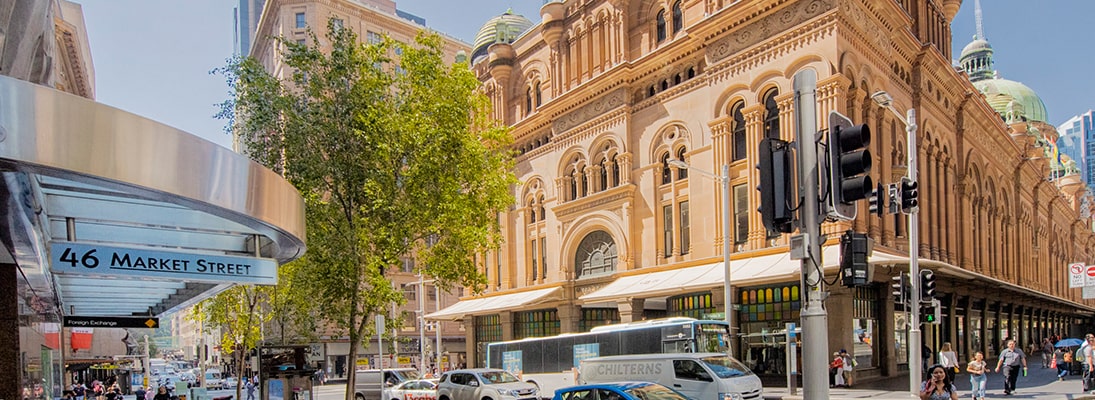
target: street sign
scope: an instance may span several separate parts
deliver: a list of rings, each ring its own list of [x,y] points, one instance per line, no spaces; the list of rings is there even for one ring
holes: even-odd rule
[[[1082,288],[1082,299],[1095,299],[1095,286],[1086,286]]]
[[[82,316],[63,316],[63,327],[92,328],[148,328],[152,329],[160,327],[158,318],[152,317],[104,317]]]
[[[1086,273],[1084,286],[1095,286],[1095,265],[1090,265],[1086,267]]]
[[[265,285],[274,285],[277,281],[277,261],[272,259],[141,248],[136,248],[56,241],[50,243],[50,269],[53,273],[110,277],[133,277],[156,278],[180,281],[219,283],[239,283]]]
[[[1069,288],[1076,288],[1083,287],[1085,282],[1084,274],[1085,268],[1083,263],[1073,263],[1069,265]]]

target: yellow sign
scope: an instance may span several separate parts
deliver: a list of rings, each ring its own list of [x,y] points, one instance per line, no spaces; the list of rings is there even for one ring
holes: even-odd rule
[[[367,366],[369,365],[369,361],[367,358],[363,358],[361,359],[357,359],[356,361],[356,365],[363,366]]]
[[[398,364],[403,365],[408,365],[412,363],[411,357],[405,356],[399,356],[397,359]]]
[[[157,320],[151,319],[147,319],[144,324],[149,328],[154,328],[158,324]]]

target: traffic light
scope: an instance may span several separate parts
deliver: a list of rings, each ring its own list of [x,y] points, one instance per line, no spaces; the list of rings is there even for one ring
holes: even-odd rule
[[[872,138],[867,125],[853,125],[850,119],[834,110],[829,115],[828,158],[830,181],[828,198],[830,203],[829,216],[841,220],[852,220],[856,218],[855,202],[867,197],[874,188],[872,180],[868,174],[872,164],[870,152],[866,148]]]
[[[894,297],[895,302],[899,304],[905,305],[908,297],[910,284],[907,273],[901,271],[898,276],[892,277],[893,282],[891,286],[893,289],[892,293]]]
[[[794,171],[791,159],[788,143],[778,139],[766,138],[760,141],[759,150],[759,161],[756,167],[759,171],[760,181],[756,189],[760,192],[760,206],[758,210],[761,215],[763,224],[769,232],[789,233],[793,231],[793,210],[791,206],[794,202],[793,185],[793,177]]]
[[[933,271],[929,270],[922,270],[920,273],[920,289],[921,295],[919,300],[923,303],[928,303],[934,300],[936,285],[935,277]]]
[[[875,189],[868,198],[869,205],[868,209],[869,213],[874,214],[881,218],[885,211],[885,205],[888,195],[884,186],[881,183],[877,184]]]
[[[918,208],[918,183],[906,177],[902,177],[900,188],[901,208],[903,213],[908,214],[914,211]]]
[[[866,234],[848,230],[840,237],[840,244],[841,256],[840,261],[842,281],[843,285],[847,287],[852,287],[866,285],[868,282],[868,258],[870,251],[870,240]]]
[[[938,300],[933,300],[928,303],[922,303],[920,306],[920,322],[926,324],[937,324],[941,323],[941,302]]]

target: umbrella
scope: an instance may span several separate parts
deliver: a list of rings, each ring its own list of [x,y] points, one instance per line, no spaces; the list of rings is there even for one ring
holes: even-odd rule
[[[1079,346],[1083,344],[1083,342],[1081,339],[1071,338],[1066,338],[1068,339],[1063,339],[1059,341],[1055,344],[1055,347],[1064,347]]]

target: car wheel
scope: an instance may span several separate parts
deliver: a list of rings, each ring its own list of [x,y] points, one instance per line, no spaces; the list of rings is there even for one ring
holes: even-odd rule
[[[360,394],[356,394],[355,396],[355,400],[364,400],[364,396]]]

